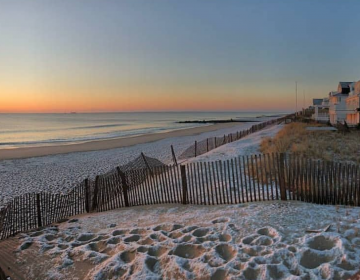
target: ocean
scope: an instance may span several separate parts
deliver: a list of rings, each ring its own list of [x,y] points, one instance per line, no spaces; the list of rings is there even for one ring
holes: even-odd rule
[[[95,140],[116,138],[141,135],[151,133],[157,133],[193,127],[201,126],[205,124],[179,124],[178,121],[196,120],[229,119],[242,119],[253,118],[259,116],[268,116],[281,114],[287,112],[140,112],[124,113],[81,113],[59,114],[0,114],[0,149],[4,149],[21,147],[42,146],[57,144],[67,144]]]

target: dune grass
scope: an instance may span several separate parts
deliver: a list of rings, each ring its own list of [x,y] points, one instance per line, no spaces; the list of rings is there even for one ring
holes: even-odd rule
[[[347,134],[343,134],[339,132],[325,131],[307,131],[306,126],[314,126],[313,124],[297,123],[292,123],[287,125],[272,138],[270,136],[263,139],[260,145],[260,151],[263,153],[276,153],[289,152],[302,155],[307,158],[326,160],[332,160],[353,163],[360,163],[360,131],[354,130]]]

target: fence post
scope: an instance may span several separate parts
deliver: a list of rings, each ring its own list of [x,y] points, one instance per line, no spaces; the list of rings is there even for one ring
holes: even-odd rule
[[[176,157],[174,150],[173,145],[171,145],[171,149],[174,163],[176,166],[178,165]]]
[[[209,150],[209,139],[207,137],[207,153]]]
[[[216,137],[214,137],[215,148],[217,148]]]
[[[195,157],[197,157],[197,141],[195,141]]]
[[[150,172],[151,176],[153,176],[153,173],[151,169],[149,164],[148,163],[146,158],[143,152],[141,152],[141,155],[144,161],[146,166]]]
[[[186,170],[184,165],[181,165],[180,168],[181,172],[182,186],[183,193],[182,204],[187,204],[187,185]]]
[[[121,179],[123,189],[123,193],[125,205],[127,207],[129,207],[128,194],[128,185],[127,185],[125,173],[120,170],[120,167],[117,167],[117,171]]]
[[[287,200],[286,192],[285,175],[286,169],[285,171],[285,166],[284,162],[285,158],[284,153],[280,153],[279,166],[279,180],[280,190],[281,200]]]
[[[99,181],[99,176],[96,176],[95,181],[94,194],[92,204],[91,211],[94,211],[97,207],[98,206],[97,199],[98,195]]]
[[[36,199],[37,213],[38,227],[42,227],[41,211],[40,202],[40,195],[38,192],[36,195]]]
[[[85,182],[85,209],[88,214],[90,211],[89,196],[89,181],[86,177]]]

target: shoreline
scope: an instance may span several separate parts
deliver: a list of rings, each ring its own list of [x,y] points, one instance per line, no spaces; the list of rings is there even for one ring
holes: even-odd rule
[[[176,123],[183,124],[213,124],[230,123],[239,123],[256,122],[262,122],[257,120],[256,121],[240,120],[236,120],[232,119],[230,120],[202,120],[184,121],[180,121]]]
[[[245,124],[241,122],[232,122],[230,123],[220,123],[204,126],[189,128],[175,130],[167,132],[154,133],[128,137],[108,139],[88,141],[86,142],[58,145],[41,146],[33,147],[24,147],[8,149],[0,149],[0,161],[5,160],[21,159],[46,156],[50,155],[65,154],[80,152],[84,152],[106,150],[132,146],[175,137],[191,136],[203,133],[210,132],[226,128],[229,128]]]

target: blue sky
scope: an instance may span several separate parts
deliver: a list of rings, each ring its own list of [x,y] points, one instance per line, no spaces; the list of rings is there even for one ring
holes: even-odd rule
[[[253,109],[258,99],[263,101],[260,107],[276,109],[293,108],[295,80],[299,82],[299,93],[305,90],[308,102],[313,97],[320,97],[337,88],[338,81],[351,81],[360,79],[360,49],[359,22],[360,1],[310,0],[295,1],[235,0],[212,1],[188,0],[96,1],[92,0],[30,1],[1,1],[0,17],[0,97],[8,101],[0,111],[17,110],[11,97],[15,95],[30,104],[28,109],[23,103],[21,111],[38,111],[45,107],[52,108],[54,96],[59,98],[58,106],[63,110],[72,99],[75,105],[70,109],[99,110],[113,109],[128,110],[192,109],[206,110],[218,108],[214,105],[224,101],[230,104],[221,104],[220,109]],[[163,101],[153,105],[154,98]],[[110,107],[116,102],[120,103],[118,107]],[[91,105],[91,101],[97,103],[98,107]],[[36,104],[31,103],[30,99],[37,100]],[[208,97],[206,104],[200,103]],[[82,102],[86,97],[90,102]],[[193,106],[194,101],[200,105]]]

